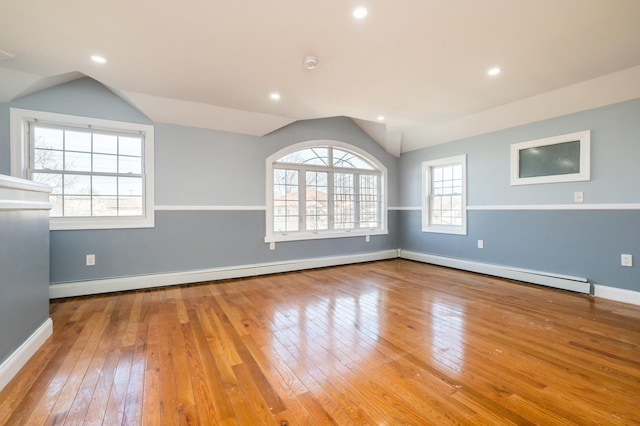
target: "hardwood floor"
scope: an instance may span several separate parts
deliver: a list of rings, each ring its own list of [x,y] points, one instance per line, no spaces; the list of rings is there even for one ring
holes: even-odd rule
[[[386,261],[220,282],[52,301],[53,336],[0,395],[0,424],[19,425],[63,424],[238,425],[412,424],[623,425],[640,424],[640,307],[403,260]]]

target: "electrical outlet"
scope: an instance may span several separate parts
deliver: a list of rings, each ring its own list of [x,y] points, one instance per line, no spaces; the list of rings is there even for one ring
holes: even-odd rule
[[[630,254],[622,254],[621,257],[621,265],[627,267],[631,267],[633,266],[632,255]]]
[[[370,242],[370,235],[366,235],[365,238],[365,242],[368,242],[366,243]]]
[[[484,248],[484,244],[483,240],[477,240],[477,247],[480,249]]]
[[[581,192],[574,192],[574,202],[578,203],[582,203],[584,200],[584,193],[580,191]]]
[[[270,250],[275,250],[275,242],[270,242],[269,247]]]
[[[86,256],[86,266],[94,266],[96,263],[96,259],[95,254],[89,254],[87,255]]]

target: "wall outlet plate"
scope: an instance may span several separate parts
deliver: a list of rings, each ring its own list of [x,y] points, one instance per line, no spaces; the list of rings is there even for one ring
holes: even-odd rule
[[[484,243],[483,240],[477,240],[477,246],[480,250],[481,249],[484,247]]]
[[[578,192],[574,192],[574,202],[581,203],[584,201],[584,193],[580,191]]]
[[[621,257],[621,265],[627,267],[632,267],[633,265],[632,255],[630,254],[622,254]]]
[[[87,255],[86,256],[86,266],[94,266],[96,261],[95,258],[95,254],[89,254]]]

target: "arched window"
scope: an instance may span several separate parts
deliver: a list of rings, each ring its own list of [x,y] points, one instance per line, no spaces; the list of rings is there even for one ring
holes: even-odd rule
[[[365,235],[386,234],[386,168],[377,160],[358,148],[335,141],[311,141],[294,145],[276,153],[267,159],[267,205],[266,242]]]

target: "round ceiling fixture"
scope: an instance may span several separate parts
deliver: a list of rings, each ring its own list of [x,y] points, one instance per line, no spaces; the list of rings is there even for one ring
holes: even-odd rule
[[[316,57],[312,56],[307,56],[306,58],[305,56],[303,63],[303,67],[308,70],[312,70],[317,68],[318,66],[318,60]]]

